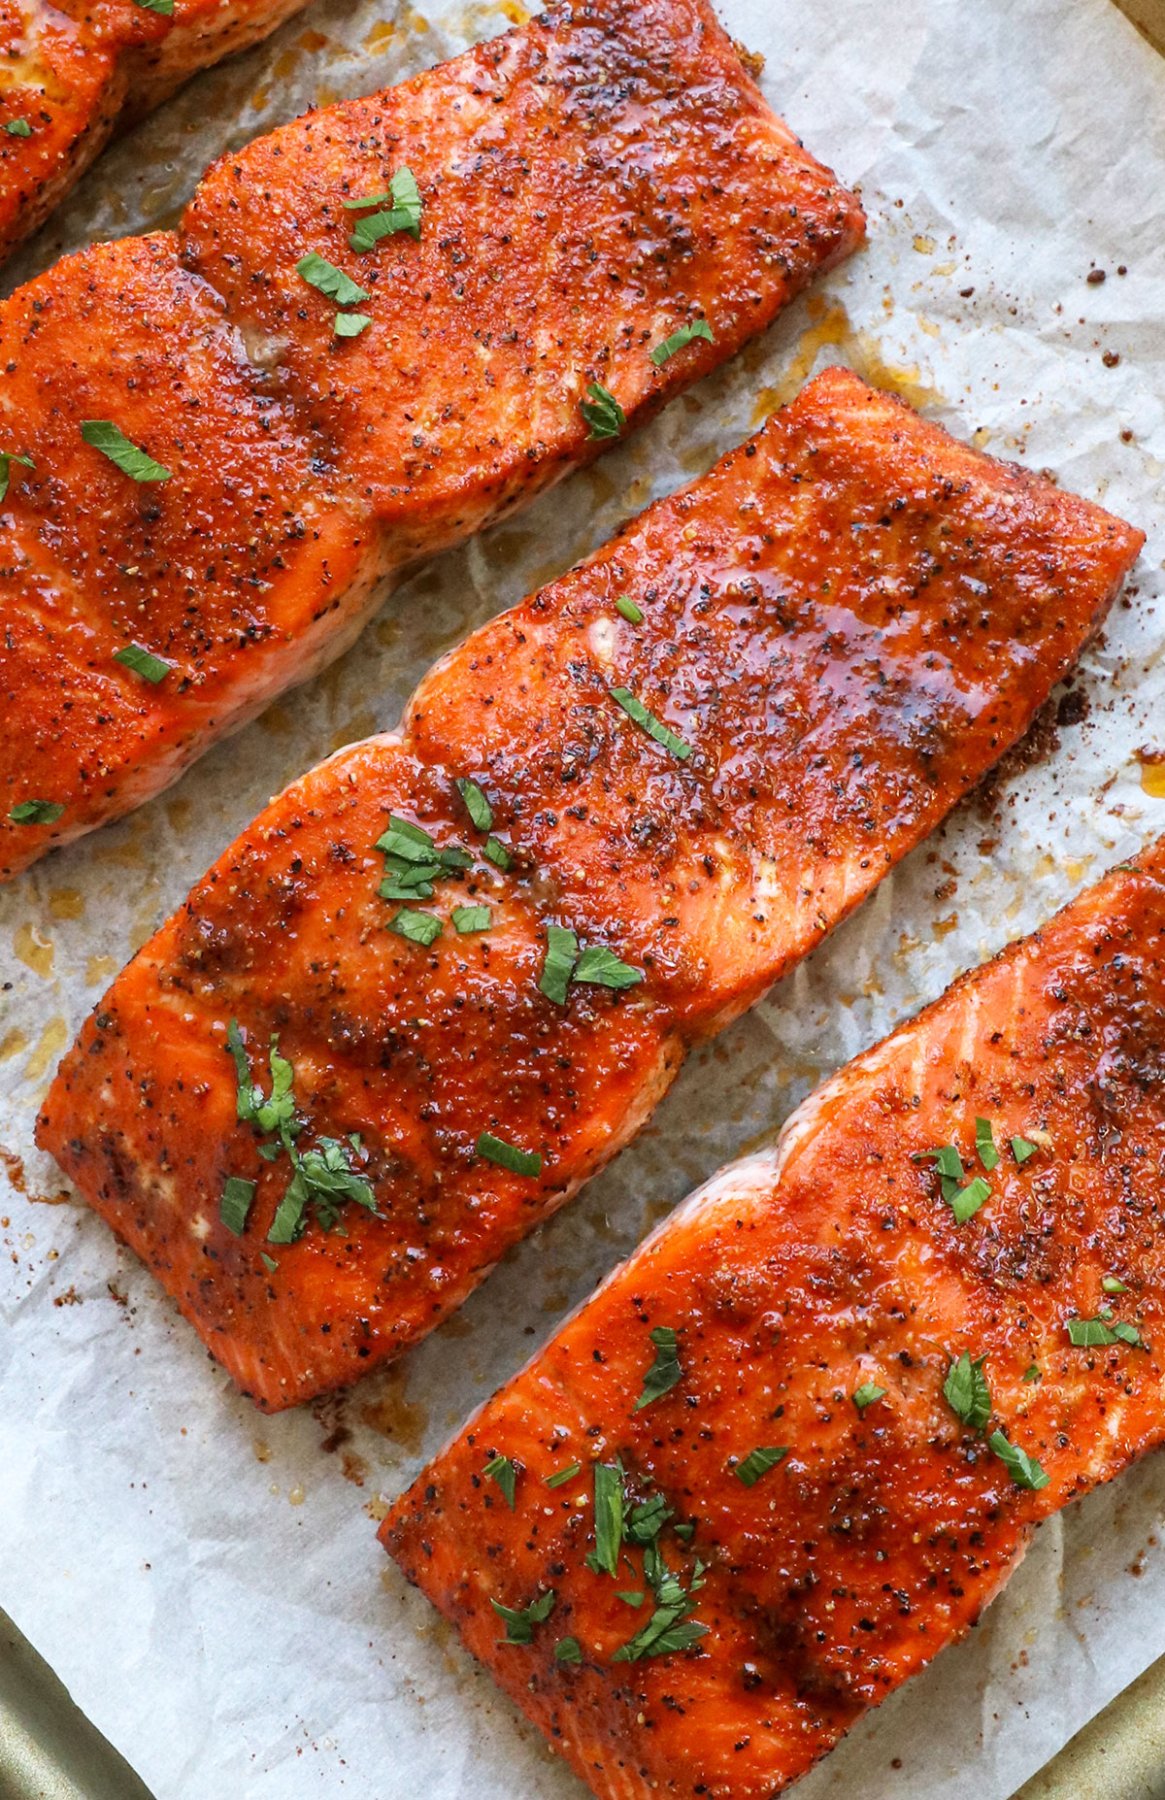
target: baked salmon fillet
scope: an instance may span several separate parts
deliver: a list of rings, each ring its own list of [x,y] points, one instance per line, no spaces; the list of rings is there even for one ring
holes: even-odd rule
[[[1036,934],[956,984],[942,999],[831,1080],[791,1118],[775,1149],[729,1167],[682,1206],[422,1473],[386,1519],[379,1535],[402,1569],[456,1625],[465,1643],[601,1800],[703,1795],[713,1800],[769,1800],[826,1753],[858,1718],[969,1628],[1018,1562],[1035,1525],[1162,1442],[1165,1368],[1165,1240],[1160,1203],[1165,1115],[1165,839],[1112,874]]]
[[[349,645],[368,615],[379,580],[469,535],[592,457],[763,328],[807,279],[851,250],[864,231],[861,209],[772,113],[704,0],[593,0],[561,7],[389,91],[310,114],[214,165],[175,232],[99,245],[66,260],[0,305],[0,692],[0,873],[14,873],[50,847],[121,815],[172,780],[213,741]]]
[[[98,154],[119,121],[143,117],[197,71],[262,40],[308,2],[299,0],[102,0],[0,0],[0,260],[36,229]]]
[[[345,748],[283,793],[225,854],[111,988],[60,1067],[37,1134],[104,1219],[144,1258],[242,1389],[269,1410],[344,1384],[413,1343],[462,1301],[503,1253],[607,1161],[653,1109],[690,1047],[742,1011],[826,934],[1014,742],[1102,617],[1142,537],[1094,506],[971,450],[842,369],[830,369],[699,483],[654,506],[590,560],[473,635],[433,670],[414,696],[401,732]]]

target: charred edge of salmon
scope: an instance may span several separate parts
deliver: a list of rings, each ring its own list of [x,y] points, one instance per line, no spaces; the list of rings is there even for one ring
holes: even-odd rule
[[[1165,1125],[1165,838],[1076,898],[1045,927],[957,981],[943,997],[833,1077],[795,1114],[775,1147],[729,1167],[677,1209],[419,1475],[379,1528],[380,1542],[601,1800],[696,1793],[765,1800],[805,1773],[860,1717],[967,1631],[1013,1570],[1035,1525],[1163,1442],[1159,1394],[1165,1355],[1165,1250],[1151,1149]],[[588,1465],[620,1461],[635,1495],[657,1494],[695,1527],[689,1549],[659,1534],[673,1569],[703,1552],[706,1582],[692,1610],[711,1630],[688,1650],[621,1667],[606,1652],[641,1623],[642,1612],[617,1612],[608,1579],[582,1561],[595,1542]],[[1001,1162],[985,1165],[993,1191],[980,1215],[956,1225],[931,1160],[954,1124],[970,1164],[980,1111],[991,1111]],[[647,1325],[675,1324],[679,1379],[645,1414],[630,1409],[651,1354]],[[984,1355],[990,1412],[981,1425],[968,1422],[944,1388],[952,1364]],[[490,1602],[521,1608],[553,1589],[554,1608],[527,1645],[508,1645]],[[780,1439],[785,1458],[747,1487],[734,1475],[751,1445]],[[1066,1325],[1086,1317],[1135,1325],[1134,1340],[1080,1343]],[[514,1509],[485,1470],[499,1456],[514,1466]],[[1016,1481],[1000,1447],[1032,1457],[1039,1479]],[[1006,1134],[1026,1125],[1037,1139],[1021,1163]],[[557,1661],[554,1644],[568,1634],[582,1646],[577,1661]],[[871,1376],[885,1387],[859,1409],[850,1396]],[[545,1476],[579,1462],[580,1474],[549,1489]],[[619,1580],[637,1588],[632,1541]]]
[[[231,4],[185,9],[191,18],[145,12],[137,5],[127,28],[97,26],[56,11],[49,20],[44,7],[32,28],[42,38],[32,57],[41,78],[36,88],[25,78],[12,92],[14,117],[36,116],[31,138],[12,138],[0,145],[0,263],[35,232],[96,159],[116,129],[138,123],[196,73],[257,44],[307,4],[309,0],[232,0]]]

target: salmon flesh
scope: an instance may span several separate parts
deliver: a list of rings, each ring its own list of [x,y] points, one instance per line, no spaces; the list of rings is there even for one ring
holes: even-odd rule
[[[775,1149],[730,1166],[682,1206],[419,1476],[380,1529],[387,1551],[458,1629],[465,1643],[601,1800],[707,1795],[710,1800],[767,1800],[803,1774],[865,1713],[969,1628],[1016,1565],[1035,1525],[1162,1443],[1165,1346],[1165,839],[1073,903],[1046,928],[954,985],[943,998],[824,1085],[791,1119]]]

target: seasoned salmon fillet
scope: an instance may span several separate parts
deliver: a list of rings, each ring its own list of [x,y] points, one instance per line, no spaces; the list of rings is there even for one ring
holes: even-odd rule
[[[100,151],[119,120],[140,118],[198,71],[265,38],[308,0],[173,0],[169,8],[139,0],[0,0],[0,260],[36,229]]]
[[[1017,1563],[1036,1524],[1164,1441],[1165,1247],[1160,1201],[1165,1112],[1165,839],[1077,900],[1045,929],[959,982],[939,1001],[831,1080],[791,1118],[776,1148],[729,1167],[682,1206],[419,1476],[380,1529],[386,1549],[601,1800],[700,1795],[716,1800],[769,1800],[826,1753],[858,1718],[969,1628]]]
[[[0,733],[0,874],[19,870],[50,847],[121,815],[170,781],[214,740],[346,647],[367,618],[379,580],[472,533],[593,456],[764,327],[811,275],[841,258],[862,237],[862,210],[772,114],[704,0],[594,0],[562,7],[390,91],[310,114],[216,164],[194,197],[179,232],[98,245],[65,261],[0,304],[0,700],[19,728]]]
[[[602,1165],[644,1120],[692,1045],[748,1006],[861,899],[1015,740],[1102,617],[1142,537],[1096,507],[967,449],[893,399],[834,368],[697,484],[653,507],[588,562],[467,639],[421,683],[400,733],[342,750],[278,798],[224,855],[109,991],[60,1069],[38,1125],[38,1139],[155,1272],[244,1391],[271,1410],[345,1383],[415,1340],[461,1302],[503,1253]]]

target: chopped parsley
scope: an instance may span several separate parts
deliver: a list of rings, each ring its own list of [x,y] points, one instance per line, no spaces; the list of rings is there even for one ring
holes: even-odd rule
[[[998,1165],[1000,1156],[994,1140],[992,1123],[988,1118],[976,1117],[975,1124],[975,1136],[976,1150],[983,1168],[989,1173]]]
[[[42,799],[31,799],[14,804],[8,815],[10,821],[17,824],[45,825],[55,823],[65,812],[64,804]]]
[[[171,665],[136,643],[132,643],[114,653],[114,660],[153,685],[159,684],[171,672]]]
[[[264,1252],[260,1252],[260,1259],[270,1274],[277,1272],[279,1265],[277,1259]]]
[[[692,753],[692,748],[669,729],[635,696],[625,686],[610,689],[610,696],[631,719],[645,730],[650,737],[682,761],[686,760]]]
[[[168,17],[173,15],[174,9],[174,0],[133,0],[140,9],[149,11],[159,15]]]
[[[990,1389],[983,1371],[986,1355],[973,1360],[968,1352],[964,1352],[950,1364],[943,1386],[944,1397],[958,1417],[973,1431],[982,1432],[988,1423],[992,1408]]]
[[[641,1607],[646,1597],[646,1590],[616,1590],[616,1597],[629,1606],[637,1610]]]
[[[388,921],[387,929],[407,940],[425,947],[430,946],[443,931],[443,921],[436,915],[416,909],[407,910],[401,909]]]
[[[698,339],[702,339],[710,343],[714,341],[711,329],[707,321],[701,318],[683,325],[667,337],[650,352],[650,359],[656,367],[661,367],[679,351]]]
[[[341,306],[346,307],[356,305],[370,298],[369,292],[354,281],[343,271],[326,259],[315,252],[310,252],[297,263],[297,271],[304,281]]]
[[[626,595],[621,595],[616,598],[614,603],[617,610],[623,618],[633,625],[638,625],[642,623],[644,614],[638,605]]]
[[[1120,1321],[1110,1325],[1103,1316],[1089,1319],[1071,1318],[1066,1323],[1069,1339],[1072,1345],[1078,1347],[1100,1347],[1123,1343],[1131,1347],[1146,1348],[1139,1332],[1133,1325]]]
[[[607,947],[599,945],[583,948],[573,971],[573,981],[617,989],[624,989],[642,982],[644,978],[643,972],[626,963]]]
[[[652,1584],[656,1607],[647,1623],[630,1641],[615,1652],[612,1658],[613,1662],[631,1662],[681,1651],[691,1647],[707,1634],[709,1627],[689,1617],[697,1604],[694,1596],[703,1586],[703,1566],[698,1559],[689,1586],[685,1589],[680,1578],[667,1570],[661,1559],[656,1562]]]
[[[1127,1285],[1116,1276],[1107,1275],[1102,1278],[1102,1289],[1106,1294],[1115,1296],[1126,1294],[1129,1290]]]
[[[683,1373],[678,1358],[678,1340],[676,1330],[661,1325],[650,1332],[650,1339],[656,1350],[654,1362],[645,1374],[642,1391],[635,1404],[634,1411],[638,1412],[664,1395],[680,1381]]]
[[[956,1224],[963,1225],[977,1212],[991,1195],[992,1189],[980,1175],[966,1183],[966,1174],[958,1148],[951,1143],[922,1154],[933,1158],[940,1177],[942,1197],[951,1209]]]
[[[596,1548],[587,1557],[587,1563],[594,1573],[605,1573],[613,1577],[617,1574],[624,1532],[623,1466],[616,1464],[595,1464],[593,1472],[594,1488],[594,1521]]]
[[[977,1213],[990,1197],[992,1191],[989,1184],[980,1176],[976,1176],[964,1187],[951,1196],[948,1202],[950,1206],[956,1225],[962,1225]]]
[[[509,869],[511,861],[511,855],[506,846],[496,836],[490,835],[483,848],[483,855],[503,872]]]
[[[533,1642],[534,1627],[546,1621],[553,1610],[556,1602],[555,1590],[548,1590],[528,1607],[519,1609],[510,1609],[491,1598],[491,1607],[506,1626],[505,1644],[526,1646]]]
[[[1037,1383],[1042,1379],[1042,1374],[1037,1364],[1033,1362],[1026,1369],[1022,1378],[1023,1382],[1028,1384]]]
[[[861,1384],[851,1397],[854,1405],[860,1414],[864,1414],[865,1410],[886,1395],[887,1389],[871,1381]]]
[[[1032,1457],[1019,1446],[1012,1443],[1001,1429],[993,1432],[988,1440],[989,1447],[1003,1463],[1017,1485],[1029,1491],[1038,1491],[1048,1485],[1050,1478],[1036,1459]]]
[[[460,934],[480,933],[489,930],[492,922],[492,914],[489,906],[481,904],[455,906],[451,911],[451,920],[456,931]]]
[[[35,465],[32,459],[26,455],[13,451],[2,451],[0,455],[0,504],[6,499],[9,489],[11,464],[16,463],[28,469],[34,469]]]
[[[363,333],[373,323],[370,315],[355,312],[347,313],[337,312],[334,319],[333,328],[335,337],[343,339],[352,339]]]
[[[1036,1144],[1020,1136],[1013,1136],[1010,1141],[1010,1145],[1017,1164],[1021,1166],[1035,1154],[1038,1148]]]
[[[582,1660],[582,1651],[578,1640],[571,1635],[562,1639],[556,1644],[554,1654],[556,1662],[563,1664],[579,1664]]]
[[[570,929],[551,923],[546,926],[547,947],[542,971],[539,981],[539,989],[549,999],[561,1006],[566,1006],[569,985],[579,953],[579,945],[577,935]]]
[[[651,1543],[658,1535],[672,1515],[672,1511],[662,1494],[657,1493],[632,1508],[626,1520],[625,1535],[628,1541],[641,1546]]]
[[[495,1482],[504,1496],[510,1509],[515,1511],[517,1470],[512,1460],[504,1455],[496,1455],[485,1465],[484,1475]]]
[[[405,230],[415,238],[420,237],[423,203],[415,177],[407,166],[403,165],[391,177],[389,191],[343,202],[345,210],[360,211],[369,208],[382,209],[365,213],[356,223],[349,239],[350,247],[359,254],[369,252],[385,237]]]
[[[735,1472],[738,1478],[745,1486],[750,1488],[756,1485],[764,1475],[781,1462],[789,1453],[789,1446],[767,1446],[756,1448],[746,1457],[736,1465]]]
[[[171,471],[130,440],[115,424],[107,420],[86,420],[81,423],[80,429],[83,440],[101,453],[120,470],[139,483],[165,482],[171,479]]]
[[[28,120],[21,118],[16,118],[7,122],[4,127],[5,132],[10,136],[22,138],[29,138],[32,134],[32,128]]]
[[[256,1183],[236,1176],[231,1176],[226,1179],[220,1203],[220,1220],[234,1235],[242,1235],[255,1194]]]
[[[476,782],[469,778],[458,778],[456,785],[474,826],[478,829],[487,833],[492,829],[493,819],[492,807],[484,792]]]
[[[591,380],[587,386],[588,399],[579,401],[580,411],[584,420],[590,428],[589,436],[596,439],[618,438],[626,424],[626,416],[623,409],[613,394],[599,382]]]
[[[575,1462],[567,1467],[545,1478],[545,1485],[550,1488],[555,1489],[574,1479],[581,1471],[581,1463]]]
[[[538,1176],[541,1172],[543,1159],[539,1153],[525,1151],[484,1130],[478,1137],[475,1149],[476,1155],[492,1162],[514,1173],[529,1176]]]

